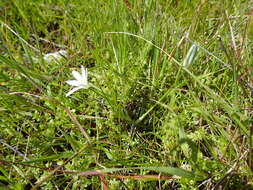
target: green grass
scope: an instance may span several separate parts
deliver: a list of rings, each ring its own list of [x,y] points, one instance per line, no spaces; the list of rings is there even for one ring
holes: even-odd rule
[[[105,1],[29,0],[22,1],[12,0],[0,1],[0,189],[22,190],[27,189],[140,189],[253,189],[253,104],[252,92],[253,88],[252,57],[253,34],[252,11],[253,3],[249,1],[187,0],[157,0],[123,1],[109,0]],[[80,90],[69,97],[64,97],[71,88],[65,81],[72,79],[71,71],[80,69],[81,65],[88,68],[90,88]],[[69,53],[65,60],[49,63],[43,60],[44,54],[64,49]],[[194,43],[198,53],[189,50]],[[182,66],[188,59],[190,65],[186,67]]]

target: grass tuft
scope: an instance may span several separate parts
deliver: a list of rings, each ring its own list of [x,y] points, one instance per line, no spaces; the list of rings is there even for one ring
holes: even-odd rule
[[[252,1],[219,1],[215,0],[169,1],[132,1],[128,0],[116,1],[72,1],[58,0],[52,1],[38,0],[15,1],[0,1],[0,189],[146,189],[253,189],[253,129],[252,114],[253,110],[252,49]],[[66,98],[70,86],[65,83],[72,78],[71,72],[82,67],[87,67],[89,88],[79,90]],[[56,60],[46,60],[45,56],[62,50],[67,51],[66,56]]]

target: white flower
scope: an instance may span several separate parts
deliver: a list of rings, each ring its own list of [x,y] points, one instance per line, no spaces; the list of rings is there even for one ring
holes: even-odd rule
[[[82,65],[81,67],[81,75],[80,73],[76,71],[72,71],[72,73],[73,77],[77,80],[69,80],[65,82],[69,84],[70,85],[75,87],[69,91],[66,95],[67,98],[69,96],[78,90],[84,88],[82,89],[86,89],[89,88],[88,79],[88,72],[86,67],[85,69]]]
[[[43,57],[43,58],[46,62],[59,61],[63,58],[67,56],[67,51],[63,50],[60,50],[60,51],[52,53],[45,54]]]

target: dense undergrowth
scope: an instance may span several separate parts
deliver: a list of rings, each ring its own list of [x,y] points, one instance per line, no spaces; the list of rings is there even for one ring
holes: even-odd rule
[[[253,153],[253,124],[252,119],[253,107],[252,103],[253,87],[252,69],[253,45],[252,1],[180,0],[140,0],[136,1],[120,0],[95,1],[43,0],[2,0],[0,4],[0,165],[0,189],[175,189],[252,189]],[[64,97],[71,87],[65,82],[72,78],[71,71],[79,70],[82,65],[88,69],[90,88],[77,91],[69,97]],[[65,49],[68,54],[62,60],[46,62],[43,55]],[[193,59],[185,65],[190,55]],[[196,53],[190,50],[195,47]]]

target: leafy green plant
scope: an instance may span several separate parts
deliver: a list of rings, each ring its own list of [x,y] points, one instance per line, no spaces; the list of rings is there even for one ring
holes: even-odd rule
[[[51,1],[37,0],[17,1],[0,1],[0,167],[0,189],[164,189],[225,189],[252,188],[253,151],[252,112],[252,94],[251,51],[252,42],[251,1],[246,1],[164,1],[160,0],[154,1],[67,1],[63,0]],[[66,82],[72,78],[71,74],[80,68],[87,69],[88,74],[79,75],[85,78],[85,85],[90,84],[89,88],[81,88],[66,98],[69,88]],[[62,59],[44,59],[48,55],[58,55],[57,52],[65,52]]]

